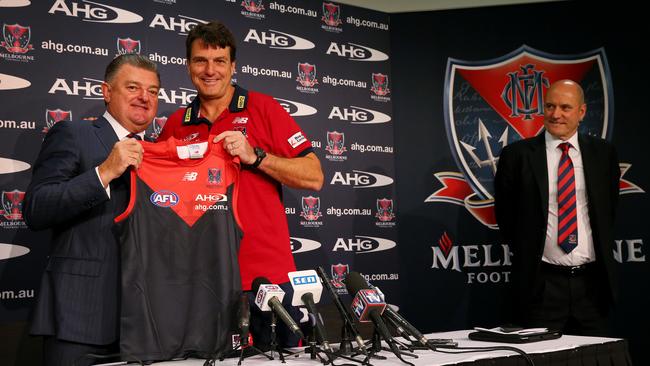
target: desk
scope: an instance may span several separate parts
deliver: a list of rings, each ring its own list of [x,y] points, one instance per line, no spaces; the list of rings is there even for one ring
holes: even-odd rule
[[[538,342],[522,344],[513,344],[473,341],[468,338],[469,330],[428,334],[426,338],[452,338],[458,342],[459,347],[513,346],[521,349],[530,355],[536,366],[583,366],[628,366],[632,365],[627,348],[627,342],[622,339],[563,335],[561,338]],[[495,351],[472,353],[452,354],[421,350],[415,352],[419,358],[403,357],[408,361],[413,363],[417,366],[452,365],[473,366],[522,366],[526,364],[523,358],[515,352],[507,351]],[[311,359],[304,353],[297,356],[287,356],[284,365],[279,360],[276,353],[273,361],[268,360],[262,356],[254,356],[246,359],[242,362],[242,366],[317,366],[321,363]],[[372,366],[406,366],[390,352],[383,351],[380,355],[387,356],[387,360],[370,360]],[[188,359],[189,360],[171,361],[153,364],[161,366],[203,366],[204,360]],[[238,358],[229,358],[222,362],[216,361],[215,366],[236,366]],[[337,359],[334,363],[339,364],[348,362],[342,359]],[[457,352],[462,350],[446,349]]]

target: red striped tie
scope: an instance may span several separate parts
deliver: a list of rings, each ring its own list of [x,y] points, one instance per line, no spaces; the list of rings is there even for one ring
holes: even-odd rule
[[[576,200],[575,183],[574,168],[568,151],[572,147],[570,143],[566,142],[559,145],[562,150],[558,171],[557,201],[558,203],[558,245],[567,253],[571,252],[577,245],[578,241],[577,223]]]

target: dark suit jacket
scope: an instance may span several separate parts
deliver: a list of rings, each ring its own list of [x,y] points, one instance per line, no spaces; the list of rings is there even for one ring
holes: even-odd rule
[[[528,303],[541,291],[539,280],[540,266],[543,253],[548,217],[548,175],[544,132],[536,137],[516,142],[507,146],[502,150],[495,179],[495,206],[497,220],[502,236],[511,247],[512,253],[514,294],[517,298],[519,306]],[[614,146],[601,139],[579,135],[578,139],[584,168],[590,221],[599,277],[603,284],[602,299],[603,305],[615,299],[616,289],[615,265],[612,253],[614,243],[613,232],[614,217],[619,194],[619,185],[620,171]]]
[[[118,138],[107,120],[101,118],[93,122],[84,121],[60,122],[54,125],[45,138],[39,155],[34,165],[32,180],[26,192],[24,204],[24,217],[29,227],[36,230],[52,229],[52,248],[42,280],[32,319],[31,334],[56,335],[59,339],[92,344],[106,344],[114,342],[118,338],[119,306],[119,259],[118,245],[112,230],[114,217],[126,204],[126,183],[123,178],[111,182],[111,200],[107,195],[98,178],[94,168],[105,160]]]

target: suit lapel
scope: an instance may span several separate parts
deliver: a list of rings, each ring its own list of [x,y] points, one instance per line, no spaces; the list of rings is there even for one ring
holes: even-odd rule
[[[531,165],[536,182],[537,182],[542,206],[541,208],[544,214],[545,222],[548,220],[548,182],[547,161],[546,154],[545,135],[543,131],[542,133],[535,137],[531,146],[531,154],[530,159]]]
[[[118,141],[118,137],[108,121],[103,117],[101,117],[96,120],[93,123],[96,128],[95,132],[100,142],[103,146],[108,156],[114,144]]]

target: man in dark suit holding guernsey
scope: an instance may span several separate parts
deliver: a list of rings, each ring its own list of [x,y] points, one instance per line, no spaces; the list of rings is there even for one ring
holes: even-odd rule
[[[44,336],[44,365],[89,365],[96,361],[86,355],[117,352],[119,348],[120,258],[117,241],[112,231],[113,220],[125,207],[127,200],[127,181],[122,174],[131,166],[138,167],[142,159],[142,146],[134,139],[143,134],[156,115],[160,82],[156,64],[137,54],[128,54],[117,57],[107,66],[102,90],[107,109],[103,116],[94,121],[59,122],[47,134],[34,167],[32,180],[25,194],[24,213],[27,224],[33,229],[52,229],[52,248],[42,280],[33,315],[31,333]]]
[[[510,144],[502,150],[495,179],[495,195],[496,215],[501,233],[513,251],[513,285],[517,320],[527,327],[546,327],[560,330],[569,334],[592,335],[607,335],[607,313],[615,297],[616,280],[614,259],[612,255],[614,218],[618,199],[620,171],[614,147],[604,140],[576,133],[587,109],[582,88],[572,80],[561,80],[552,84],[546,92],[544,107],[544,132],[535,137]]]

